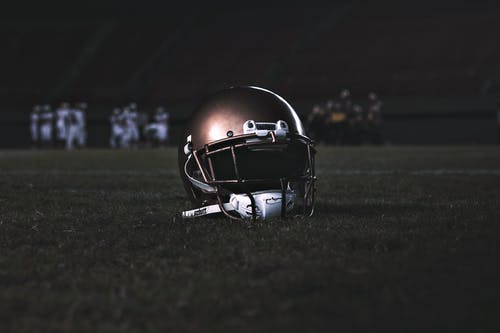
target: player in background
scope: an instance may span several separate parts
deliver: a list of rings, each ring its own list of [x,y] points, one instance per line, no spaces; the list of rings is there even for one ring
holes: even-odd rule
[[[146,143],[148,147],[156,147],[165,146],[168,140],[169,130],[169,124],[168,122],[169,118],[169,114],[164,107],[158,106],[153,117],[154,121],[151,123],[145,126],[143,132],[146,139]]]
[[[382,131],[381,133],[382,118],[381,109],[383,104],[376,93],[370,92],[368,95],[368,103],[366,117],[366,128],[367,134],[371,143],[376,144],[382,144],[383,142]]]
[[[127,106],[123,108],[123,112],[121,114],[119,118],[119,122],[122,129],[122,133],[120,143],[120,147],[125,148],[129,148],[130,146],[131,141],[132,137],[132,130],[133,124],[130,115],[130,108]]]
[[[56,120],[56,146],[61,147],[65,146],[68,133],[68,118],[70,110],[70,105],[66,102],[62,102],[58,108],[55,112]]]
[[[167,112],[165,108],[161,106],[159,106],[158,108],[157,106],[157,111],[154,117],[157,125],[157,136],[158,142],[160,146],[165,146],[167,143],[169,139],[169,120],[170,116],[169,112]]]
[[[325,136],[325,128],[326,124],[325,117],[325,110],[320,104],[315,104],[312,109],[311,113],[308,115],[306,123],[308,128],[308,133],[311,138],[318,144],[324,142]]]
[[[53,114],[51,110],[51,105],[46,104],[42,107],[42,111],[39,116],[40,127],[39,128],[40,132],[39,132],[41,144],[44,148],[48,148],[52,147]]]
[[[326,121],[327,131],[328,133],[327,138],[328,138],[327,142],[332,144],[339,145],[343,144],[345,140],[347,129],[348,110],[350,109],[350,104],[347,104],[342,101],[342,95],[340,99],[334,100],[330,102],[327,102],[326,107],[327,116]]]
[[[347,114],[351,111],[352,107],[352,104],[351,93],[349,89],[344,89],[340,92],[339,97],[339,101],[341,104],[340,108],[341,107],[344,113],[345,112]]]
[[[146,141],[147,141],[145,136],[146,130],[145,130],[147,125],[148,125],[149,120],[149,116],[147,112],[138,112],[138,118],[137,123],[139,130],[139,141],[142,146]]]
[[[77,109],[71,108],[68,113],[68,131],[66,139],[66,149],[71,151],[74,147],[78,137],[79,133],[79,128],[78,119],[76,114],[76,110]]]
[[[340,114],[342,119],[337,122],[337,128],[338,128],[336,140],[335,144],[340,145],[344,144],[348,135],[349,130],[348,125],[348,119],[351,118],[352,108],[352,104],[351,93],[349,89],[343,89],[339,95],[339,109],[336,111]]]
[[[145,146],[149,148],[153,147],[157,147],[159,145],[158,140],[158,125],[157,123],[153,121],[153,122],[146,124],[143,129],[143,134],[145,141]]]
[[[35,105],[32,110],[30,114],[30,127],[32,146],[34,147],[38,147],[39,145],[39,118],[42,107],[39,105]]]
[[[121,138],[123,134],[123,129],[121,125],[121,109],[119,108],[114,108],[111,115],[109,119],[110,121],[111,128],[110,143],[110,147],[112,148],[116,148],[120,146],[121,144]]]
[[[363,107],[358,104],[353,104],[351,112],[348,118],[347,143],[355,145],[360,145],[362,142],[362,136],[364,120],[364,116]]]
[[[139,119],[138,107],[136,103],[132,102],[129,104],[129,108],[130,132],[130,142],[131,142],[133,146],[137,147],[140,138],[139,129],[138,125]]]
[[[75,114],[77,118],[78,128],[77,137],[77,141],[79,148],[83,148],[86,147],[87,134],[86,127],[86,119],[87,103],[83,102],[80,102],[75,105]]]

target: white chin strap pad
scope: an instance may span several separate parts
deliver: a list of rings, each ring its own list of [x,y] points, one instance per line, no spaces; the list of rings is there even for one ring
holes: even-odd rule
[[[281,191],[262,191],[251,193],[255,201],[256,219],[263,219],[281,216],[282,200],[282,195]],[[229,204],[234,207],[234,210],[243,218],[252,218],[252,204],[249,196],[245,194],[231,194]],[[293,207],[295,198],[295,194],[291,191],[286,191],[286,212],[290,211]]]
[[[264,219],[276,217],[280,217],[282,204],[281,205],[282,195],[281,191],[272,190],[268,191],[261,191],[252,193],[255,203],[256,219]],[[252,212],[252,204],[250,198],[247,194],[231,194],[229,203],[224,203],[223,206],[226,211],[236,211],[243,219],[250,219],[253,217]],[[192,218],[221,212],[219,205],[212,205],[188,211],[184,211],[182,214],[183,218]],[[295,193],[290,190],[286,190],[286,211],[288,212],[293,209],[295,198]]]

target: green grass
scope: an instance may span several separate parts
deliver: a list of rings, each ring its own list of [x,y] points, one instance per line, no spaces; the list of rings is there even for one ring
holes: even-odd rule
[[[181,220],[177,214],[188,207],[178,175],[175,150],[46,152],[26,151],[0,151],[0,332],[83,331],[122,332],[147,331],[214,331],[218,332],[387,330],[411,332],[434,331],[498,332],[500,327],[500,150],[496,147],[426,147],[334,148],[320,147],[317,158],[318,190],[316,215],[311,219],[275,220],[258,223],[239,223],[222,219]]]

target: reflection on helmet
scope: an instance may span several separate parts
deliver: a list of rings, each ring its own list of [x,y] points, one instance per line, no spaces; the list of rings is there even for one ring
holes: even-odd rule
[[[292,107],[280,96],[268,90],[256,87],[233,87],[219,92],[207,98],[195,111],[188,122],[183,137],[183,142],[179,147],[179,169],[188,196],[193,204],[194,209],[183,212],[183,217],[188,218],[218,213],[234,219],[265,219],[273,217],[300,215],[310,216],[313,212],[315,175],[314,170],[314,159],[315,151],[312,140],[306,136],[301,122]]]

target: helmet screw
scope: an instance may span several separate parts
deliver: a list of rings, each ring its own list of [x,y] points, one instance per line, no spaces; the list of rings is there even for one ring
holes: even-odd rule
[[[229,130],[228,132],[227,130],[227,137],[232,137],[234,135],[233,131]]]

